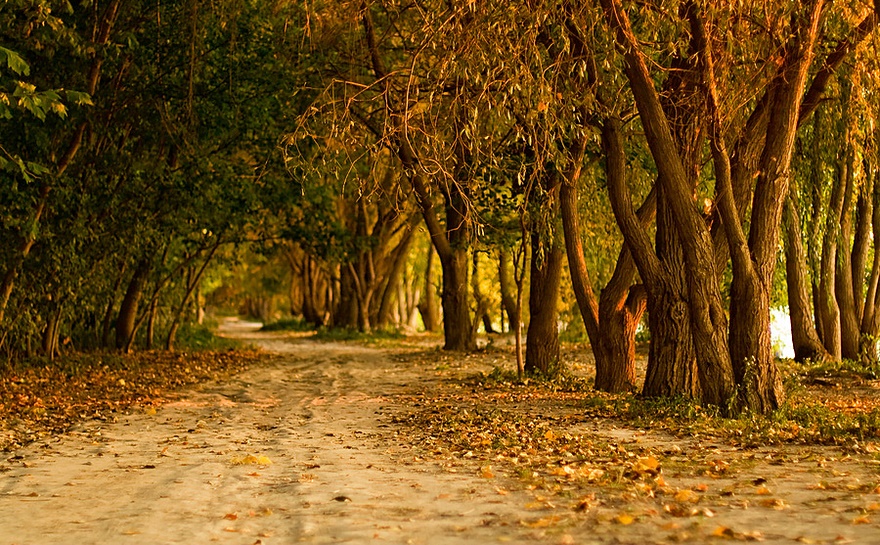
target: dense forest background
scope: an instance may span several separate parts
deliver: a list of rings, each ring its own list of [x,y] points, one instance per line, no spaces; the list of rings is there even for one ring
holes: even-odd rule
[[[563,1],[312,1],[184,0],[180,2],[9,0],[0,9],[0,353],[9,361],[83,350],[173,348],[179,334],[201,324],[205,314],[243,313],[268,323],[289,317],[314,327],[442,331],[446,350],[474,351],[479,332],[513,332],[520,375],[560,373],[560,336],[588,339],[596,360],[596,388],[613,392],[639,390],[649,396],[689,396],[729,413],[773,411],[785,398],[770,336],[771,308],[788,308],[796,358],[878,363],[880,256],[873,243],[880,230],[877,117],[880,109],[879,3],[855,0],[837,2]],[[636,383],[636,337],[649,340],[647,376]]]

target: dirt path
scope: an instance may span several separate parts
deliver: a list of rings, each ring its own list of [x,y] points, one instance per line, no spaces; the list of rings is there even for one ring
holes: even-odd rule
[[[564,432],[597,438],[597,445],[614,445],[615,452],[596,452],[597,459],[622,458],[621,466],[651,473],[652,457],[639,462],[640,449],[653,449],[663,467],[663,482],[649,478],[590,489],[572,485],[564,459],[548,468],[544,487],[529,487],[499,460],[490,477],[481,469],[487,462],[460,456],[454,463],[439,463],[391,418],[413,410],[407,404],[451,383],[450,370],[439,371],[421,358],[401,357],[380,349],[337,343],[317,343],[282,335],[256,333],[239,323],[237,333],[282,356],[222,384],[207,385],[182,393],[175,402],[128,415],[113,423],[89,422],[67,434],[22,449],[0,465],[0,545],[219,543],[227,544],[324,543],[465,544],[484,543],[631,544],[730,540],[775,543],[880,543],[880,496],[874,486],[880,477],[871,457],[846,458],[831,449],[760,449],[745,451],[703,444],[699,438],[678,439],[613,427],[608,421],[574,421]],[[575,414],[577,409],[556,407],[557,411]]]
[[[496,491],[479,477],[446,473],[433,466],[412,463],[404,445],[381,415],[394,407],[394,397],[423,373],[412,365],[391,361],[379,350],[340,344],[322,344],[264,335],[256,342],[284,356],[271,364],[257,367],[224,384],[202,387],[185,393],[174,403],[127,416],[112,424],[91,422],[63,436],[17,451],[0,474],[0,544],[29,544],[292,543],[482,543],[504,539],[518,542],[532,538],[532,530],[515,526],[517,507],[526,501],[502,501]],[[496,521],[514,521],[500,531]]]

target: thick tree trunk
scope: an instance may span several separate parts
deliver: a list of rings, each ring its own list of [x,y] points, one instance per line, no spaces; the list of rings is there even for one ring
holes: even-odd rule
[[[730,354],[738,384],[741,408],[761,413],[775,410],[784,400],[784,392],[772,352],[769,328],[769,298],[776,266],[783,205],[788,192],[791,161],[805,86],[818,37],[823,4],[823,0],[807,2],[792,32],[791,45],[769,90],[770,109],[767,135],[761,158],[759,175],[756,184],[749,232],[748,247],[754,266],[749,268],[746,274],[735,272],[731,291],[730,340]]]
[[[667,203],[664,191],[661,187],[658,194],[656,245],[657,254],[662,261],[665,274],[662,282],[652,288],[653,295],[649,313],[649,323],[651,334],[648,365],[642,394],[648,397],[666,397],[681,396],[697,399],[701,399],[700,377],[697,365],[697,358],[688,292],[689,274],[671,210]]]
[[[554,241],[542,241],[540,233],[533,233],[529,291],[529,308],[530,318],[527,332],[524,370],[526,374],[537,374],[551,377],[556,376],[561,369],[560,362],[560,348],[558,328],[558,303],[564,254],[562,246]]]
[[[443,312],[444,342],[444,349],[454,351],[469,351],[474,350],[476,346],[469,309],[468,294],[468,254],[466,249],[456,247],[444,260],[441,256],[441,264],[443,275],[443,284],[441,294],[441,304]]]

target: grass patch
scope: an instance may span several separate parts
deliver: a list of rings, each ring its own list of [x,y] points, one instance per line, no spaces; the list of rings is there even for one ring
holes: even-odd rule
[[[396,330],[390,329],[378,329],[368,333],[363,332],[350,328],[334,328],[320,327],[313,338],[322,341],[353,341],[364,342],[370,344],[375,344],[390,341],[399,341],[407,338],[404,334]]]
[[[241,343],[236,340],[220,337],[215,334],[216,324],[207,321],[203,324],[182,324],[178,332],[175,344],[176,348],[197,351],[211,350],[216,351],[227,350],[242,347]]]
[[[300,332],[314,331],[316,327],[312,324],[307,322],[301,318],[289,318],[276,321],[262,326],[260,331],[269,332],[287,331]]]

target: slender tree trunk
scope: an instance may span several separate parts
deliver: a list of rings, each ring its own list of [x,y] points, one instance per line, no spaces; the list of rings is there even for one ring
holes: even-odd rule
[[[116,299],[116,295],[121,285],[126,273],[126,267],[123,265],[117,277],[109,297],[102,321],[101,338],[101,346],[108,349],[111,345],[111,336],[113,332],[113,319]]]
[[[852,260],[852,215],[853,199],[855,191],[854,156],[851,145],[847,143],[847,150],[845,156],[846,163],[844,189],[844,199],[840,223],[840,242],[841,246],[835,264],[836,268],[834,288],[840,311],[841,325],[841,354],[844,359],[857,360],[859,355],[860,322],[856,305],[853,281],[854,270]],[[858,274],[863,274],[864,268]]]
[[[502,247],[498,250],[498,260],[499,288],[502,308],[507,318],[508,331],[514,331],[516,305],[515,284],[511,274],[510,265],[512,260],[510,250],[506,248]],[[502,331],[504,329],[502,323]]]
[[[434,247],[429,245],[427,252],[426,265],[424,279],[425,286],[423,291],[424,297],[418,304],[418,308],[426,331],[433,332],[437,330],[439,326],[440,320],[436,298],[436,289],[434,283],[434,277],[433,268],[435,251]]]
[[[187,271],[186,280],[185,291],[181,301],[174,315],[166,340],[165,349],[169,351],[173,350],[177,332],[182,321],[192,295],[196,290],[204,274],[221,244],[219,239],[210,249],[202,264],[198,270],[191,269]],[[266,312],[264,318],[268,319],[269,312]]]
[[[835,290],[837,271],[836,265],[840,230],[840,221],[845,200],[844,181],[846,174],[843,170],[845,166],[839,165],[838,174],[834,180],[829,207],[827,212],[826,231],[823,239],[820,270],[819,292],[820,306],[820,322],[822,330],[822,337],[825,347],[835,360],[842,359],[842,337],[840,311]]]
[[[482,322],[486,333],[494,333],[491,317],[489,311],[489,303],[481,290],[479,282],[479,254],[475,251],[472,256],[472,273],[471,277],[472,289],[477,308],[473,327],[478,328],[480,322]]]
[[[138,307],[151,267],[150,261],[142,260],[138,265],[131,279],[121,304],[116,323],[116,345],[118,349],[129,352],[136,331],[135,325],[138,311]]]
[[[381,327],[386,326],[390,324],[391,311],[395,297],[401,284],[401,278],[414,235],[415,230],[409,227],[393,252],[391,269],[385,277],[383,290],[377,317],[377,325]]]
[[[830,356],[822,344],[813,321],[809,288],[806,272],[807,268],[806,257],[801,236],[801,225],[793,194],[791,192],[786,200],[785,211],[786,223],[785,236],[786,279],[793,348],[797,361],[830,359]]]

